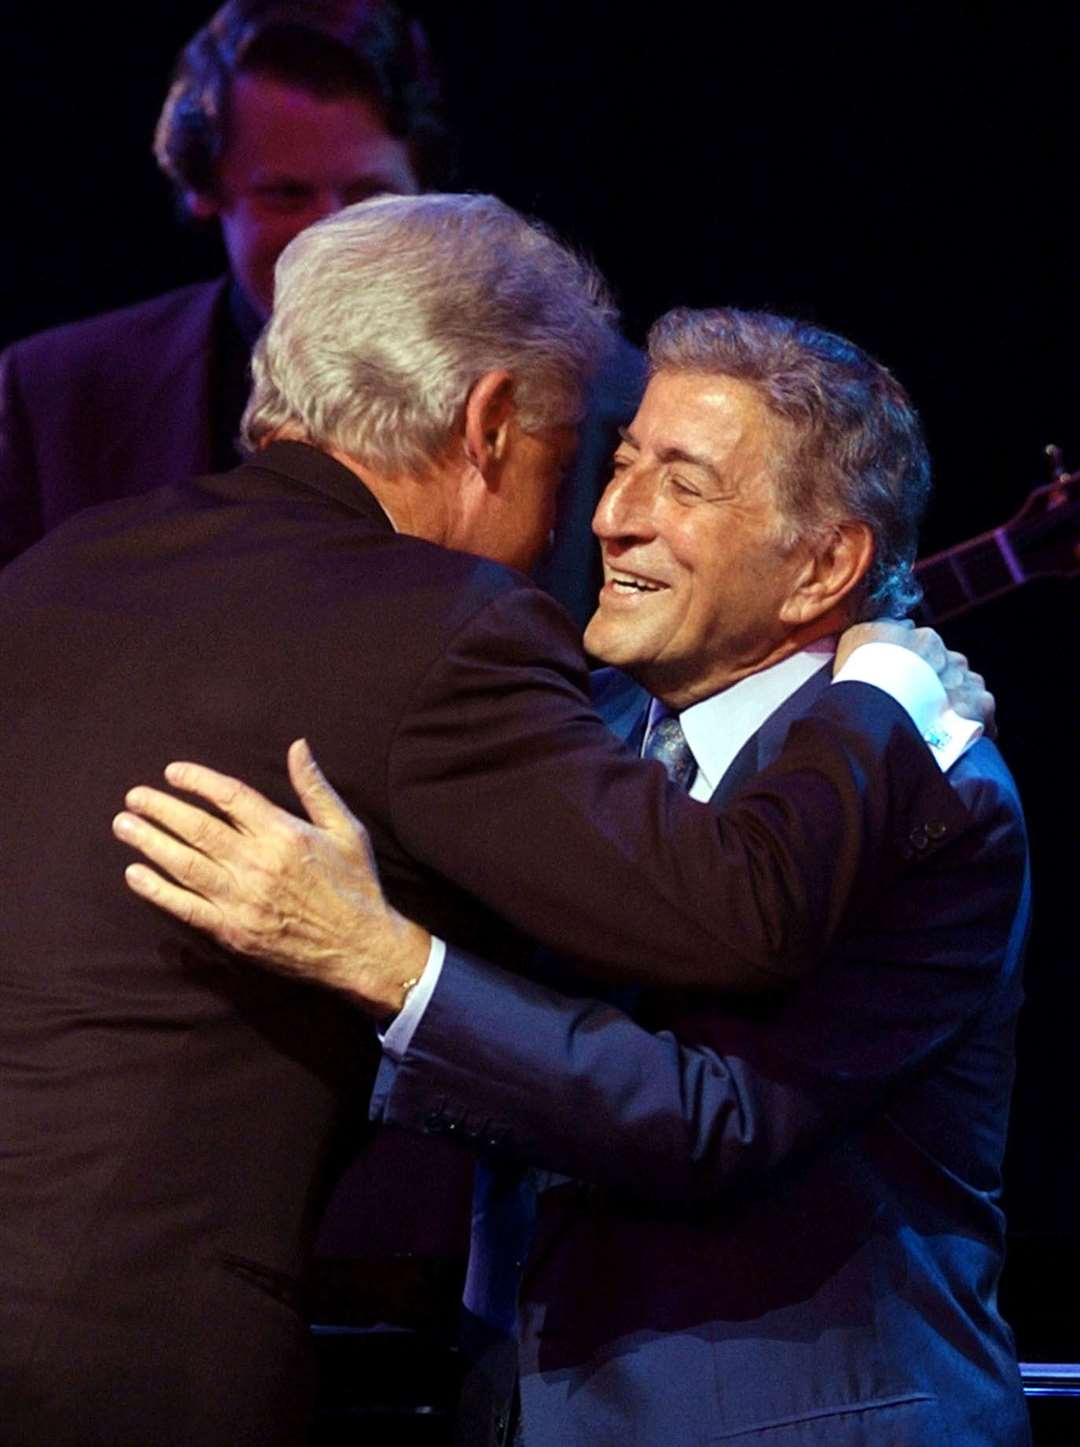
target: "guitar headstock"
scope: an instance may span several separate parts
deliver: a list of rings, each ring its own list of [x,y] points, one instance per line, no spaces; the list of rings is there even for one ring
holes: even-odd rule
[[[1050,482],[1034,490],[1014,518],[1002,527],[1010,548],[1026,576],[1070,576],[1080,571],[1080,472],[1066,473],[1058,466]]]

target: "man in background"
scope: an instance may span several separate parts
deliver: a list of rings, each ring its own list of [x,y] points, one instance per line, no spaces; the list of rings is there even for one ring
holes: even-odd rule
[[[485,1358],[496,1401],[470,1390],[462,1442],[506,1441],[512,1380],[497,1342],[515,1337],[525,1447],[753,1440],[875,1447],[1022,1447],[1029,1436],[1012,1338],[996,1307],[1005,1232],[999,1198],[1028,900],[1026,839],[1016,788],[995,747],[983,739],[958,758],[961,740],[936,727],[926,734],[948,778],[948,798],[913,828],[889,828],[883,849],[901,868],[842,903],[820,962],[785,989],[750,1000],[700,990],[646,990],[629,1013],[594,997],[587,970],[561,979],[561,993],[431,940],[373,901],[361,829],[297,749],[293,774],[315,827],[301,825],[231,781],[189,765],[170,772],[170,782],[225,809],[237,830],[156,791],[135,790],[128,807],[170,830],[159,834],[127,812],[117,828],[186,888],[137,867],[128,876],[140,894],[299,978],[333,985],[383,1023],[386,1061],[373,1101],[373,1118],[456,1141],[484,1159],[465,1302],[494,1345]],[[719,812],[769,791],[777,754],[827,696],[836,635],[858,618],[903,613],[918,598],[910,570],[930,472],[918,419],[887,371],[843,339],[773,315],[672,312],[650,334],[651,379],[595,518],[607,579],[585,637],[591,653],[619,667],[597,675],[593,694],[612,730]],[[775,968],[801,947],[776,895]],[[646,817],[638,831],[658,856],[668,852],[666,830]],[[513,1163],[543,1168],[530,1181]]]
[[[439,79],[421,27],[386,0],[229,0],[183,49],[155,134],[156,161],[176,188],[178,204],[193,222],[219,227],[229,265],[225,276],[15,343],[0,358],[0,566],[81,508],[238,463],[239,420],[250,389],[249,354],[272,306],[273,266],[286,243],[319,218],[378,193],[409,194],[446,184],[452,148],[441,103]],[[593,381],[589,412],[563,493],[557,551],[544,563],[546,583],[584,625],[599,569],[587,527],[619,425],[631,414],[642,385],[640,357],[622,342]]]
[[[319,217],[378,192],[413,193],[439,176],[445,138],[422,37],[390,6],[377,3],[267,3],[263,0],[230,0],[184,48],[157,127],[154,152],[189,218],[220,227],[228,263],[227,275],[16,343],[0,358],[0,565],[81,508],[236,463],[239,419],[249,391],[249,354],[271,306],[273,264],[285,243]]]

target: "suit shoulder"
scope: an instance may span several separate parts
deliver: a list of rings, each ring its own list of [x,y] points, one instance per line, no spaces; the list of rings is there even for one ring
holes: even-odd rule
[[[981,737],[949,770],[947,777],[950,784],[977,823],[1005,830],[1021,841],[1026,839],[1026,828],[1021,800],[1015,780],[996,744]]]
[[[983,736],[958,759],[946,775],[953,787],[965,797],[975,798],[980,792],[987,797],[996,797],[1008,802],[1019,809],[1019,792],[1014,778],[996,744]]]
[[[426,551],[446,570],[445,579],[456,595],[460,593],[466,601],[469,613],[486,608],[501,629],[512,618],[514,628],[525,634],[538,633],[571,649],[576,657],[581,658],[580,631],[568,613],[553,596],[527,576],[508,566],[474,555],[446,549],[433,544],[424,544]]]
[[[226,282],[222,279],[190,285],[150,299],[42,331],[10,344],[4,355],[5,365],[32,385],[38,378],[54,386],[58,377],[84,372],[107,371],[114,381],[118,370],[138,368],[156,360],[161,347],[204,346]]]
[[[447,643],[459,632],[469,633],[471,641],[480,642],[485,635],[497,645],[501,643],[515,652],[533,650],[541,657],[569,652],[578,667],[584,667],[578,628],[559,603],[527,576],[501,563],[413,537],[383,534],[379,569],[386,590],[414,619],[430,618],[434,642],[436,636]],[[371,534],[357,534],[356,566],[367,576],[372,565],[368,551]]]

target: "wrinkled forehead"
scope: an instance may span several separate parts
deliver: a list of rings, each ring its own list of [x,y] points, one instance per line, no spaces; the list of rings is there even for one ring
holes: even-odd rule
[[[791,424],[771,410],[757,385],[726,373],[662,369],[652,373],[637,414],[623,434],[628,445],[662,460],[669,456],[683,455],[714,466],[726,466],[737,458],[748,462],[765,459],[790,440]]]

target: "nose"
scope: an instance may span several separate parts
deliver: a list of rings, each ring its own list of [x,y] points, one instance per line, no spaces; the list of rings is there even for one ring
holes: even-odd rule
[[[648,480],[635,467],[626,467],[617,472],[605,489],[598,504],[592,520],[592,529],[597,537],[605,541],[650,538],[656,531],[652,520],[651,491]]]

